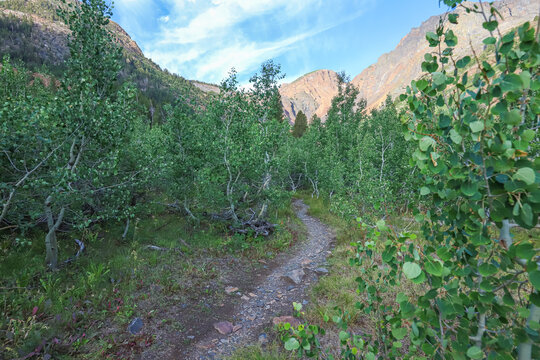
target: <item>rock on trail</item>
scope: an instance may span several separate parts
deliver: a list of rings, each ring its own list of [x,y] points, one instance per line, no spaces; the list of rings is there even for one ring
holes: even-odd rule
[[[318,220],[307,214],[308,206],[300,200],[295,200],[294,205],[297,215],[306,226],[308,233],[307,240],[298,244],[285,254],[278,255],[274,262],[276,266],[262,279],[258,280],[258,284],[254,284],[254,289],[246,295],[242,293],[242,300],[231,312],[217,315],[220,320],[216,324],[216,329],[211,330],[192,346],[184,358],[194,360],[215,360],[222,359],[243,346],[254,343],[266,343],[267,339],[263,328],[273,327],[273,323],[280,322],[288,316],[292,315],[292,302],[306,303],[306,291],[311,284],[317,281],[318,277],[326,274],[325,262],[334,238],[333,232]],[[239,289],[232,287],[227,287],[224,292],[231,295]]]

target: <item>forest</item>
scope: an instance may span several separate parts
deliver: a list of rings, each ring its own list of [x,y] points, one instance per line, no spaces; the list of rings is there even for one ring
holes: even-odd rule
[[[284,117],[278,87],[285,74],[272,59],[263,63],[246,88],[239,83],[234,68],[220,86],[220,93],[201,98],[159,94],[158,116],[147,112],[153,95],[142,95],[131,78],[122,75],[128,65],[108,26],[112,10],[104,0],[87,0],[59,7],[56,14],[69,28],[69,57],[50,82],[28,70],[24,60],[44,66],[37,60],[5,56],[0,67],[0,301],[0,359],[134,358],[156,342],[150,333],[130,334],[124,330],[148,300],[148,289],[156,283],[162,289],[152,311],[171,307],[172,302],[224,301],[204,286],[220,279],[222,269],[213,267],[221,258],[239,257],[241,262],[264,264],[308,235],[292,209],[296,198],[310,205],[310,212],[336,231],[337,240],[329,261],[330,273],[311,289],[311,305],[289,304],[300,324],[284,323],[273,327],[270,345],[255,345],[232,355],[231,359],[280,359],[309,357],[323,359],[532,359],[540,357],[540,234],[537,227],[540,210],[540,144],[540,54],[538,28],[528,22],[506,34],[498,31],[498,10],[455,0],[443,0],[446,5],[484,14],[485,53],[456,58],[452,51],[459,40],[446,24],[460,21],[452,12],[426,38],[432,51],[424,56],[422,77],[412,82],[396,100],[388,97],[383,107],[369,111],[345,73],[339,75],[339,90],[325,119],[298,114],[293,126]],[[163,325],[180,333],[185,325],[162,321]],[[32,25],[20,24],[22,32]]]

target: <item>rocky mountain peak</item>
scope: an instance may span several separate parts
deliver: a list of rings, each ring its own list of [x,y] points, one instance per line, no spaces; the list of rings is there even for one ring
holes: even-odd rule
[[[359,90],[359,97],[367,100],[367,110],[381,106],[388,95],[394,97],[401,93],[412,80],[419,78],[422,74],[421,65],[425,53],[435,51],[428,44],[425,38],[425,33],[436,30],[441,14],[429,18],[418,27],[412,28],[410,32],[404,36],[394,50],[380,56],[376,63],[371,65],[353,78],[352,82]],[[337,93],[337,74],[330,70],[319,70],[303,76],[292,83],[282,85],[280,92],[285,114],[293,123],[298,111],[302,110],[310,120],[314,113],[324,119],[331,105],[331,100]],[[473,48],[479,55],[485,50],[482,41],[488,34],[482,26],[484,20],[481,14],[467,13],[460,7],[453,11],[459,14],[459,20],[457,25],[451,24],[445,24],[453,30],[459,41],[454,50],[455,58],[471,55]],[[539,13],[538,1],[522,0],[503,0],[494,3],[504,19],[498,22],[501,33],[505,33],[527,21],[534,22]],[[479,3],[465,2],[463,4],[469,7]]]
[[[338,92],[338,74],[331,70],[322,69],[309,73],[297,79],[291,83],[282,84],[280,88],[280,92],[285,115],[293,123],[298,111],[302,110],[310,121],[314,114],[323,119],[330,108],[332,99]]]

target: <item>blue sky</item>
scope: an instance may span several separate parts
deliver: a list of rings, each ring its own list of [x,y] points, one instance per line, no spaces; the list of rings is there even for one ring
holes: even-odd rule
[[[280,64],[286,76],[284,81],[289,82],[304,74],[317,69],[329,69],[345,72],[352,77],[377,60],[380,55],[393,49],[412,27],[417,27],[430,16],[442,13],[447,9],[442,4],[440,8],[437,0],[158,0],[115,0],[113,20],[120,24],[138,44],[146,56],[165,68],[186,78],[213,83],[218,83],[226,77],[230,68],[235,67],[242,83],[246,83],[264,60],[271,59]]]

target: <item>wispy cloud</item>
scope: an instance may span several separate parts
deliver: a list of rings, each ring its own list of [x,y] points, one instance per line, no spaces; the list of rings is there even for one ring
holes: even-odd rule
[[[335,0],[331,1],[317,0],[163,0],[159,3],[148,0],[119,0],[117,6],[132,29],[140,31],[143,23],[147,32],[135,37],[145,54],[164,67],[183,76],[209,82],[218,82],[224,78],[232,67],[236,69],[241,79],[254,70],[266,59],[287,56],[302,48],[305,42],[324,32],[359,16],[374,0]]]

